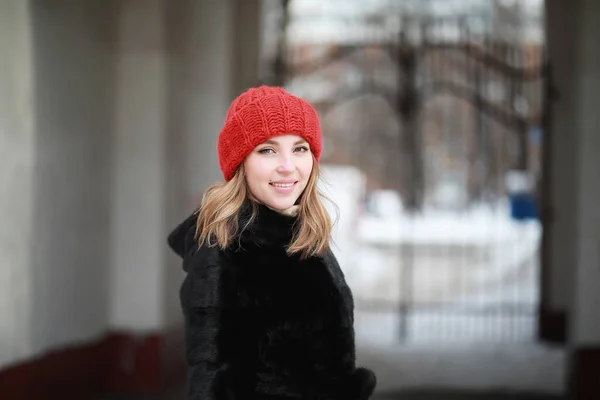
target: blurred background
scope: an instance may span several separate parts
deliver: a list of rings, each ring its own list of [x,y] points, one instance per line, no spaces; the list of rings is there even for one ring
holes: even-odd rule
[[[166,235],[197,206],[204,188],[220,179],[215,142],[230,102],[246,88],[262,84],[281,85],[312,103],[320,113],[324,138],[322,189],[337,203],[341,215],[334,231],[335,251],[355,296],[358,364],[373,368],[379,380],[375,399],[600,399],[600,247],[599,178],[600,122],[597,106],[600,89],[600,2],[593,0],[13,0],[0,2],[0,399],[185,399],[183,327],[178,294],[183,275],[179,260],[166,246]]]

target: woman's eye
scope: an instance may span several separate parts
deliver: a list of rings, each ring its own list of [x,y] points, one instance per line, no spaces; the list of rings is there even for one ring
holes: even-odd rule
[[[309,150],[308,147],[304,146],[300,146],[296,148],[296,151],[301,152],[307,152]]]
[[[274,152],[273,149],[269,148],[264,148],[257,151],[261,154],[268,154]]]

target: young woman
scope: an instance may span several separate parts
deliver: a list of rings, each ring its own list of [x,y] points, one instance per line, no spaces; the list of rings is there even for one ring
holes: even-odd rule
[[[210,187],[204,194],[200,208],[171,232],[168,238],[169,245],[183,260],[183,267],[187,274],[179,293],[186,326],[186,356],[189,367],[189,398],[196,400],[275,400],[280,399],[317,400],[364,400],[370,398],[375,386],[375,375],[368,369],[356,367],[352,294],[330,248],[331,223],[317,188],[319,159],[322,145],[319,119],[315,110],[305,101],[277,87],[263,86],[249,89],[233,101],[218,139],[219,164],[225,180]]]

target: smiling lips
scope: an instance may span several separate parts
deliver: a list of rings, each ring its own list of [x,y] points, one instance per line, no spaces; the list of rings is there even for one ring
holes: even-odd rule
[[[297,181],[277,181],[275,182],[270,182],[269,185],[278,193],[282,194],[286,194],[291,193],[294,189],[294,188],[297,183]]]

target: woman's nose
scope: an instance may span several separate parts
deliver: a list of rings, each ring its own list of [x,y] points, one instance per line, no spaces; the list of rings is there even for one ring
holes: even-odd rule
[[[279,164],[277,170],[279,172],[285,173],[286,172],[293,172],[294,168],[294,165],[293,160],[291,156],[283,155],[282,155],[279,160]]]

